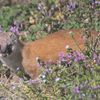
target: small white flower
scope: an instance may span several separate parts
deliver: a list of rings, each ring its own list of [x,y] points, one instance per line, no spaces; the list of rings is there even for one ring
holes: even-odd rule
[[[38,57],[36,57],[36,60],[38,60]]]
[[[44,79],[43,82],[46,82],[46,79]]]
[[[48,69],[51,70],[51,68]]]
[[[73,32],[71,31],[70,31],[69,34]]]
[[[85,96],[85,94],[81,94],[84,96]]]
[[[2,81],[0,81],[0,84],[2,84]]]
[[[47,76],[44,74],[43,73],[42,78],[45,78]]]
[[[63,71],[63,69],[60,70]]]
[[[19,70],[19,66],[18,68],[15,70]]]
[[[69,83],[65,85],[71,85]]]
[[[55,81],[59,81],[60,79],[60,77],[59,77],[55,79]]]
[[[84,23],[88,23],[89,21],[88,17],[85,21],[84,19]]]
[[[44,69],[45,72],[47,69]]]
[[[64,48],[68,49],[69,47],[69,45],[68,45]]]
[[[14,84],[16,82],[13,81],[12,83]]]
[[[41,77],[41,75],[37,76],[40,77]]]
[[[17,86],[13,86],[13,89],[17,88],[15,87]]]

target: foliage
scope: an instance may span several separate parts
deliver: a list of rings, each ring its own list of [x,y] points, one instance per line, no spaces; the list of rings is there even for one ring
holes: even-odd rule
[[[88,48],[80,53],[76,50],[71,51],[73,50],[68,49],[69,46],[66,47],[67,54],[62,53],[58,55],[59,57],[59,61],[57,61],[57,65],[51,65],[52,61],[52,60],[45,62],[41,61],[38,57],[36,58],[38,62],[38,67],[40,67],[43,72],[39,77],[41,80],[41,82],[36,79],[32,81],[32,79],[29,80],[29,84],[27,83],[27,79],[23,78],[22,80],[24,92],[19,89],[21,88],[17,87],[12,88],[21,93],[23,98],[26,99],[30,100],[34,99],[53,100],[57,99],[64,100],[62,99],[69,100],[77,100],[84,99],[82,100],[88,99],[86,100],[93,99],[100,99],[100,95],[99,97],[100,91],[100,78],[99,80],[100,74],[100,47],[98,47],[100,37],[100,33],[94,41],[92,37],[91,33],[87,34],[87,29],[88,31],[92,29],[98,31],[100,31],[100,1],[98,0],[76,0],[76,2],[69,2],[67,5],[61,6],[59,0],[55,1],[56,0],[39,0],[36,2],[33,0],[32,2],[28,2],[25,4],[17,5],[17,7],[5,7],[0,10],[0,24],[1,24],[0,28],[0,32],[5,31],[9,31],[9,30],[15,33],[20,34],[19,31],[21,31],[23,26],[23,30],[26,31],[26,30],[30,31],[30,34],[28,34],[28,37],[23,37],[26,38],[28,42],[29,41],[33,41],[40,38],[45,36],[44,32],[48,33],[52,33],[59,30],[64,29],[78,28],[82,28],[85,34],[81,37],[85,40],[84,45]],[[0,83],[0,87],[1,91],[5,91],[2,89],[8,89],[1,81]],[[74,33],[72,32],[68,34],[74,39],[75,43],[79,48],[81,51],[81,49],[76,42],[74,38]],[[37,37],[36,38],[36,33],[39,31],[43,31],[39,33],[42,35]],[[89,42],[88,37],[92,38],[91,39],[91,45],[89,45]],[[1,66],[0,68],[0,72],[2,70]],[[19,74],[21,74],[20,71]]]

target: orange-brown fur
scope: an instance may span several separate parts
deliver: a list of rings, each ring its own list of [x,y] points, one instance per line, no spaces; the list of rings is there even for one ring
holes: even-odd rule
[[[69,46],[69,48],[80,50],[79,49],[74,43],[74,39],[73,41],[72,37],[69,37],[69,33],[71,30],[74,34],[74,37],[76,41],[77,41],[79,45],[82,50],[85,49],[84,44],[84,40],[81,38],[82,34],[81,36],[82,31],[79,29],[71,29],[67,30],[62,30],[51,34],[45,37],[30,43],[24,43],[24,44],[22,43],[18,40],[17,44],[19,44],[17,48],[19,50],[16,50],[16,54],[12,54],[9,60],[9,57],[4,59],[2,58],[1,57],[2,62],[4,62],[8,61],[9,62],[11,58],[12,60],[12,62],[7,64],[9,64],[8,66],[10,67],[11,65],[14,71],[15,71],[17,67],[20,67],[21,71],[26,73],[30,75],[32,79],[37,78],[38,76],[41,72],[39,67],[37,67],[37,64],[36,57],[40,58],[43,61],[47,61],[51,59],[53,60],[53,64],[54,62],[55,64],[58,59],[59,61],[58,54],[61,53],[62,51],[66,52],[66,48],[65,48],[68,44]],[[93,31],[91,31],[93,37],[96,37],[99,32]],[[22,46],[21,44],[23,44],[23,48]],[[7,34],[6,32],[5,34]],[[13,60],[14,58],[14,62]],[[18,60],[19,59],[21,60]]]

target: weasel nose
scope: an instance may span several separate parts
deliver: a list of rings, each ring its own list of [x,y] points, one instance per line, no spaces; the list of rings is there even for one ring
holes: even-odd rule
[[[0,49],[1,49],[1,53],[6,53],[7,47],[6,43],[5,45],[2,45]]]

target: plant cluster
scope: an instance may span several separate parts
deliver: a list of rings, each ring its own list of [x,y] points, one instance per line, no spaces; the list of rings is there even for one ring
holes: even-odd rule
[[[35,99],[52,100],[59,99],[63,100],[64,99],[73,100],[88,99],[86,100],[93,99],[100,99],[100,78],[99,80],[100,74],[100,49],[98,45],[99,45],[100,41],[100,33],[94,40],[89,30],[94,29],[92,30],[100,31],[100,1],[98,0],[76,0],[76,2],[70,2],[66,5],[62,6],[60,4],[60,0],[38,0],[36,3],[35,0],[34,0],[30,2],[27,0],[25,0],[26,5],[19,5],[15,8],[5,7],[0,10],[1,15],[0,18],[0,32],[9,31],[9,30],[17,34],[20,34],[19,31],[28,29],[30,32],[29,37],[25,37],[29,40],[27,41],[32,41],[36,39],[34,35],[39,31],[43,31],[42,32],[39,32],[44,36],[43,32],[50,33],[63,29],[80,28],[84,31],[84,34],[82,38],[84,39],[84,45],[88,49],[84,50],[81,50],[81,49],[76,42],[74,38],[74,34],[75,33],[71,32],[69,34],[74,40],[76,44],[79,48],[81,52],[76,51],[78,50],[73,50],[69,49],[69,44],[65,47],[67,52],[65,55],[62,51],[62,53],[57,56],[59,56],[59,60],[57,61],[57,65],[52,65],[52,60],[45,62],[41,61],[37,56],[36,59],[38,63],[38,67],[40,67],[43,73],[38,77],[42,80],[41,81],[37,79],[34,80],[30,79],[27,84],[27,80],[25,77],[21,78],[24,92],[18,87],[14,86],[11,88],[14,89],[10,92],[13,94],[13,90],[16,90],[19,97],[21,93],[21,95],[24,99],[28,99],[31,100]],[[3,92],[5,88],[8,89],[1,80],[0,83],[0,88]],[[88,38],[91,38],[90,44]],[[87,34],[87,29],[89,32],[89,34]],[[2,70],[1,66],[0,68],[0,72]]]

